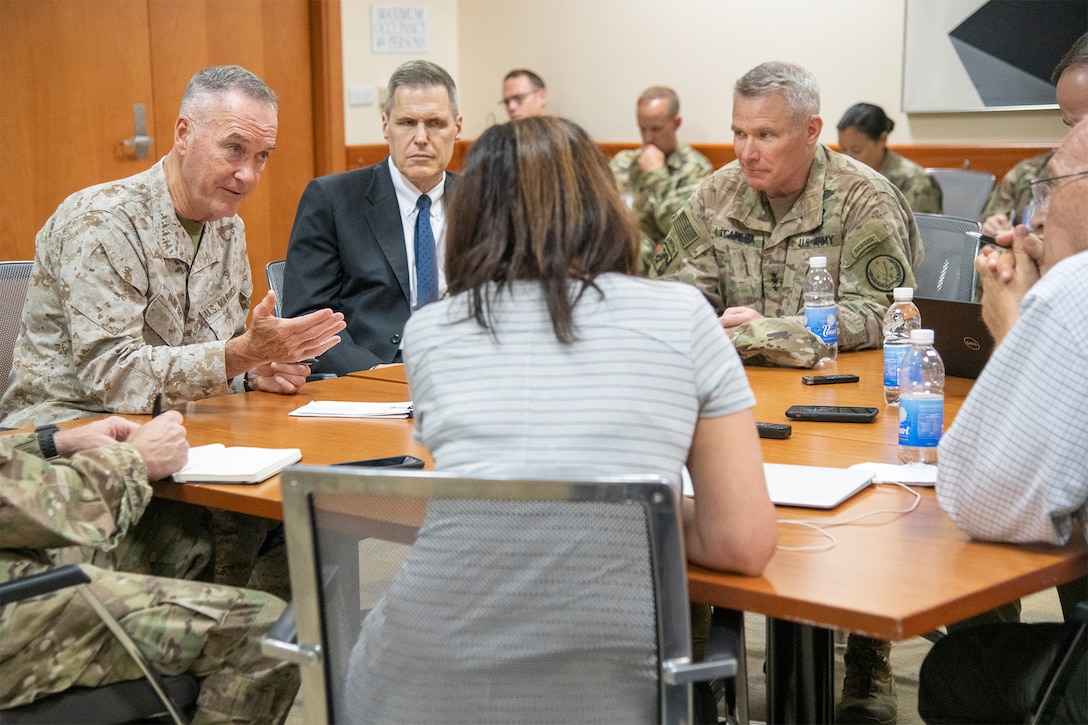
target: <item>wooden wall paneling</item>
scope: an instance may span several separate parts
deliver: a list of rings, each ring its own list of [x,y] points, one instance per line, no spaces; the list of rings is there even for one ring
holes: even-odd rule
[[[160,125],[170,124],[170,137],[187,80],[197,71],[209,65],[239,64],[258,75],[278,94],[279,122],[276,148],[255,191],[243,203],[239,212],[246,225],[248,249],[253,273],[254,303],[263,297],[268,288],[264,272],[266,262],[284,258],[297,203],[306,184],[314,175],[313,89],[310,62],[310,11],[307,0],[175,0],[171,2],[152,1],[150,5],[152,55],[155,59],[153,71],[158,98]]]
[[[35,236],[63,199],[81,188],[134,174],[149,168],[163,152],[163,139],[156,134],[148,27],[147,0],[40,0],[21,2],[1,0],[0,11],[0,259],[30,259],[34,257]],[[145,104],[149,133],[155,141],[146,159],[136,160],[134,151],[121,143],[134,133],[133,105]]]
[[[1003,146],[983,145],[919,145],[890,145],[895,150],[925,167],[965,168],[993,173],[999,179],[1019,161],[1051,149],[1047,144],[1030,144]],[[345,147],[344,158],[348,169],[359,168],[382,160],[388,153],[388,146],[384,144],[364,144]],[[732,144],[694,143],[691,147],[707,156],[716,169],[736,159]],[[611,157],[621,150],[638,148],[639,144],[634,142],[597,142],[605,156]],[[463,167],[464,157],[471,145],[471,140],[460,140],[457,145],[449,170],[457,171]]]
[[[344,86],[343,79],[341,13],[340,0],[321,0],[310,3],[311,52],[313,94],[315,177],[346,170],[345,153]]]

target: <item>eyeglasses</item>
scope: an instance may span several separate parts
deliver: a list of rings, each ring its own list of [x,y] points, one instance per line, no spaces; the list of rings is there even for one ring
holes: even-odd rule
[[[508,106],[512,104],[518,106],[522,104],[528,97],[538,92],[541,89],[535,89],[529,92],[510,96],[499,101],[499,105],[504,106]]]
[[[1057,181],[1081,176],[1088,175],[1088,170],[1079,172],[1031,181],[1030,186],[1033,204],[1037,210],[1048,206],[1054,186]]]

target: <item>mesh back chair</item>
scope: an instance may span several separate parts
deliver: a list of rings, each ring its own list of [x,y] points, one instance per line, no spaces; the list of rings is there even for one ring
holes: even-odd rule
[[[77,587],[80,594],[143,672],[145,679],[125,681],[93,688],[75,687],[17,707],[0,710],[0,721],[7,725],[51,724],[64,723],[95,725],[168,720],[179,724],[188,722],[188,713],[195,708],[199,692],[199,681],[191,675],[161,676],[154,672],[125,630],[87,585],[91,582],[90,577],[76,565],[67,565],[44,572],[0,583],[0,606],[6,606],[69,587]]]
[[[265,653],[300,663],[306,721],[337,723],[368,721],[507,723],[561,721],[691,722],[691,682],[734,676],[738,665],[721,630],[713,633],[705,662],[691,664],[689,607],[676,492],[658,478],[630,477],[586,481],[467,478],[433,472],[294,465],[282,474],[283,502],[294,609],[264,641]]]
[[[936,179],[942,191],[942,207],[944,214],[978,220],[994,186],[995,176],[990,173],[952,168],[927,168],[924,170]]]
[[[20,328],[28,281],[33,263],[29,261],[0,261],[0,397],[7,391],[13,352]]]
[[[285,260],[278,260],[267,263],[265,268],[267,281],[270,289],[276,293],[275,314],[277,317],[281,317],[282,303],[282,295]]]
[[[916,282],[915,295],[919,297],[964,301],[974,301],[978,274],[974,268],[974,260],[979,250],[979,238],[969,233],[980,233],[980,225],[977,220],[916,212],[915,216],[924,248],[924,260],[914,271]]]

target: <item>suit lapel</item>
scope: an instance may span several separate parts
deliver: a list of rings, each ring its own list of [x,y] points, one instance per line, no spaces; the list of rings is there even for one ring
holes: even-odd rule
[[[376,167],[366,194],[367,203],[364,210],[364,215],[378,245],[387,259],[402,290],[406,301],[410,304],[410,281],[404,234],[400,209],[388,167],[390,162],[387,158]]]

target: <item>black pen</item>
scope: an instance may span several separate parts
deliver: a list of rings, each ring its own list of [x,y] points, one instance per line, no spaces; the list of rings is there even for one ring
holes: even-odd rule
[[[968,231],[964,234],[979,239],[982,244],[986,244],[998,246],[995,238],[980,232]]]
[[[152,412],[152,417],[156,417],[160,415],[163,411],[162,404],[163,397],[161,392],[156,395],[153,403]]]

